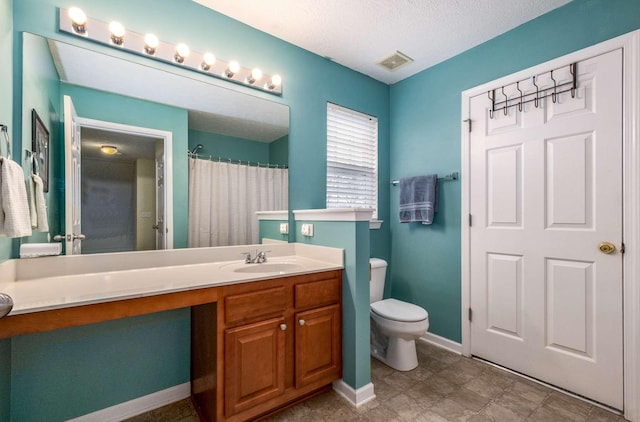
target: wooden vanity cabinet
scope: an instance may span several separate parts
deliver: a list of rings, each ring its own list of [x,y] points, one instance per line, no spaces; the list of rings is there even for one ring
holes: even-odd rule
[[[211,356],[209,362],[216,360],[217,390],[213,396],[201,394],[192,396],[201,418],[207,421],[243,421],[260,419],[330,388],[332,382],[342,376],[341,349],[341,290],[342,270],[332,271],[224,286],[219,289],[217,308],[217,329],[211,330],[211,322],[200,321],[202,312],[192,312],[192,332],[197,333],[198,338],[192,338],[192,356],[198,356],[201,362],[203,349],[211,350],[213,344],[218,356]],[[199,374],[198,365],[192,359],[192,374]]]

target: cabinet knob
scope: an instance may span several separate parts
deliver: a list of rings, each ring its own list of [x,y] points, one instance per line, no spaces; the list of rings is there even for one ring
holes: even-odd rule
[[[300,318],[299,323],[302,327],[305,323],[305,320],[301,319]]]
[[[286,324],[280,324],[280,328],[282,331],[286,331],[287,327]]]

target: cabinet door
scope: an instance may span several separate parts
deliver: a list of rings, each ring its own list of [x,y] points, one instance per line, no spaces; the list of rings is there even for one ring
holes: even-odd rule
[[[224,335],[225,347],[225,412],[227,416],[240,412],[282,394],[285,388],[285,335],[286,326],[282,318],[277,318],[226,330]]]
[[[296,362],[295,370],[296,382],[296,387],[299,388],[317,381],[322,380],[329,382],[339,378],[341,374],[341,340],[342,334],[341,330],[340,305],[333,305],[302,312],[296,314],[295,344]]]

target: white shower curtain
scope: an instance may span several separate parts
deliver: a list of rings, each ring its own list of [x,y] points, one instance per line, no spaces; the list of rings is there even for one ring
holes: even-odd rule
[[[188,243],[190,247],[225,246],[259,243],[258,223],[256,211],[288,210],[288,170],[227,163],[194,158],[189,158],[189,224]]]

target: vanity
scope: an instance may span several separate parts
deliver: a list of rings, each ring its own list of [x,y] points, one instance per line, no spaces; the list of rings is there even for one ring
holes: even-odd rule
[[[11,260],[0,264],[0,291],[10,294],[14,301],[14,308],[8,316],[0,319],[0,338],[5,338],[186,307],[191,307],[191,397],[203,421],[239,421],[259,419],[331,388],[331,383],[342,376],[341,321],[343,250],[293,243],[280,244],[188,249]],[[265,263],[245,264],[240,253],[270,249]]]

